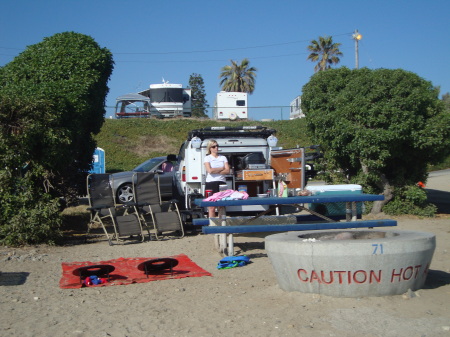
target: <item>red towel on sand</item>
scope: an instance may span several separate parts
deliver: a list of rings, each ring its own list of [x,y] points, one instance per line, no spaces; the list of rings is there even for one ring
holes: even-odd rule
[[[115,260],[91,262],[90,261],[82,262],[62,263],[62,277],[59,284],[61,288],[80,288],[85,285],[80,282],[80,278],[75,271],[78,268],[93,265],[112,265],[116,268],[110,275],[110,281],[103,284],[95,285],[89,287],[97,287],[115,285],[123,285],[135,283],[141,283],[159,280],[184,278],[189,277],[211,276],[211,274],[200,267],[183,254],[173,256],[168,257],[173,258],[178,260],[178,265],[173,268],[172,273],[170,269],[159,271],[153,271],[147,275],[137,267],[142,263],[157,258],[120,258]]]

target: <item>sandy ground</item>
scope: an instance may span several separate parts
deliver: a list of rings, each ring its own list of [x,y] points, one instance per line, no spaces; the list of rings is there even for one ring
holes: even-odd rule
[[[236,238],[238,253],[249,255],[252,263],[244,267],[225,270],[215,269],[220,257],[213,247],[212,237],[205,235],[190,236],[176,240],[109,246],[106,241],[57,247],[40,246],[17,249],[0,247],[0,336],[268,336],[435,336],[450,336],[450,211],[450,177],[448,173],[431,175],[427,187],[434,196],[438,195],[442,214],[432,219],[400,218],[398,228],[431,232],[437,236],[437,246],[425,287],[408,295],[354,298],[338,298],[315,294],[283,291],[279,288],[270,262],[264,249],[264,238]],[[120,286],[74,289],[60,289],[61,262],[105,260],[122,257],[163,257],[185,253],[199,266],[212,273],[213,277],[186,278]]]

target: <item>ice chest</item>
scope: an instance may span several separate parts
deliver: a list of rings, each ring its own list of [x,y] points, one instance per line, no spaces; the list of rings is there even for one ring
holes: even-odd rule
[[[313,195],[323,195],[330,196],[328,195],[349,194],[362,194],[362,186],[354,184],[343,184],[341,185],[316,185],[308,186],[307,189],[311,191]],[[340,203],[319,203],[309,204],[309,209],[310,209],[326,216],[341,216],[346,215],[346,202]],[[357,214],[361,216],[363,208],[362,202],[357,202]]]

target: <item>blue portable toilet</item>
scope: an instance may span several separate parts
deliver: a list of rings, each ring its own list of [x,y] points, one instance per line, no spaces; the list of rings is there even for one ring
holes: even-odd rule
[[[88,172],[98,174],[105,173],[105,151],[101,148],[97,147],[94,152],[93,157],[93,168]]]

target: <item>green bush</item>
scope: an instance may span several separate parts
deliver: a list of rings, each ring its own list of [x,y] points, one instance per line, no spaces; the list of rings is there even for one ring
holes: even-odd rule
[[[384,213],[391,215],[402,215],[406,214],[420,216],[430,217],[434,216],[437,210],[436,206],[427,202],[427,195],[425,190],[416,186],[405,186],[405,187],[398,189],[398,193],[396,193],[394,199],[384,206],[383,209]]]
[[[376,193],[384,193],[385,201],[373,205],[372,212],[379,212],[384,203],[390,203],[393,197],[397,200],[391,207],[398,213],[401,209],[400,204],[406,203],[411,210],[417,205],[421,205],[410,192],[398,188],[411,185],[426,179],[428,167],[443,161],[450,155],[450,113],[444,109],[443,103],[438,97],[439,89],[416,74],[400,69],[370,69],[366,68],[351,70],[345,67],[316,73],[303,88],[302,109],[306,116],[308,132],[314,140],[323,146],[325,160],[327,164],[327,172],[342,172],[335,177],[340,182],[343,178],[363,185],[365,190],[371,189]],[[328,176],[336,183],[333,175]],[[423,212],[430,211],[426,207]]]
[[[16,246],[28,244],[35,244],[40,243],[55,244],[62,236],[60,229],[61,223],[60,208],[59,199],[52,198],[48,193],[38,194],[31,181],[31,177],[27,175],[25,178],[12,178],[9,182],[9,189],[2,187],[2,206],[0,209],[0,243],[4,245]]]
[[[99,132],[104,121],[105,109],[105,98],[109,90],[107,84],[113,69],[113,61],[111,52],[105,48],[101,48],[91,37],[73,32],[67,32],[54,35],[37,44],[28,47],[11,62],[0,68],[0,243],[11,245],[42,243],[53,243],[61,236],[60,229],[61,222],[59,202],[63,197],[66,202],[76,202],[78,196],[84,192],[86,175],[92,165],[92,155],[96,146],[93,136]]]

